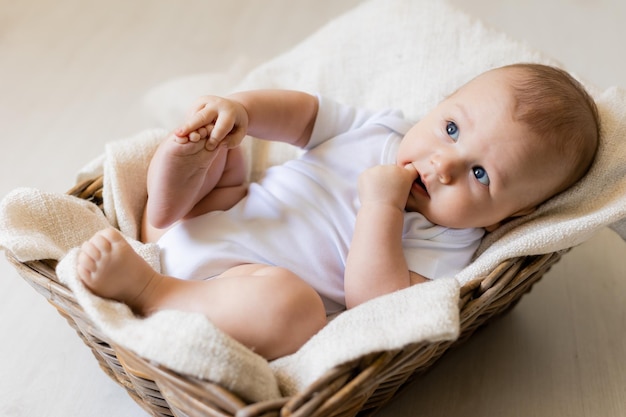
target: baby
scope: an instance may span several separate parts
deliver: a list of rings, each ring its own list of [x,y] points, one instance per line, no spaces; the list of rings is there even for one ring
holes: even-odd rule
[[[168,308],[201,313],[226,333],[270,360],[294,352],[326,324],[326,315],[430,279],[453,275],[468,264],[485,231],[493,231],[503,222],[532,212],[538,205],[574,184],[586,173],[594,157],[599,138],[599,122],[595,104],[579,83],[562,70],[535,64],[516,64],[482,73],[447,98],[415,125],[394,111],[374,112],[359,110],[301,92],[268,90],[243,92],[225,98],[202,96],[185,124],[159,145],[148,171],[148,198],[143,221],[143,241],[156,241],[161,248],[163,273],[157,273],[129,246],[119,232],[111,228],[98,233],[82,246],[77,266],[80,279],[95,294],[126,303],[140,316]],[[247,185],[244,158],[239,144],[246,135],[289,143],[307,150],[300,158],[269,169],[260,182]]]

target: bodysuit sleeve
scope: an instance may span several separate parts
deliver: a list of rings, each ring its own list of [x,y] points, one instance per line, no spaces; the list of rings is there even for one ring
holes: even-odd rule
[[[381,111],[374,111],[366,109],[352,107],[335,101],[331,99],[318,95],[319,108],[310,140],[305,149],[308,150],[315,147],[324,142],[351,130],[356,129],[374,121],[379,120],[381,116],[394,115],[401,119],[402,115],[401,111],[388,109]]]

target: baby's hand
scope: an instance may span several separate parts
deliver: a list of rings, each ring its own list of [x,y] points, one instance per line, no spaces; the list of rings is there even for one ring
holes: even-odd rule
[[[220,146],[231,148],[238,146],[246,135],[248,126],[248,115],[246,109],[236,101],[214,96],[202,96],[191,110],[188,120],[174,132],[181,142],[191,141],[196,142],[206,138],[206,149],[211,151]]]
[[[404,167],[396,165],[380,165],[370,168],[362,173],[359,178],[358,188],[360,201],[362,205],[373,203],[385,204],[392,205],[404,211],[412,184],[417,178],[418,174],[414,167],[410,164]]]

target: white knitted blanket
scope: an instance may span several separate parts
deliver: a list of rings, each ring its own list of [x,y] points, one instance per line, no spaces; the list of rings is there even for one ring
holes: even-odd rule
[[[601,147],[591,171],[579,184],[545,204],[530,216],[509,223],[485,239],[474,262],[455,277],[434,281],[373,300],[338,316],[296,353],[270,363],[219,331],[202,316],[171,311],[159,313],[147,319],[135,318],[125,306],[93,296],[77,281],[75,273],[75,249],[96,231],[112,224],[122,230],[142,256],[158,269],[158,249],[153,245],[143,245],[135,241],[146,195],[145,174],[147,163],[164,130],[146,131],[126,140],[109,144],[103,157],[87,165],[80,178],[105,172],[105,215],[89,203],[71,197],[28,189],[17,189],[0,203],[0,246],[24,261],[43,258],[63,259],[56,273],[70,286],[89,315],[113,341],[174,370],[212,380],[253,401],[274,398],[301,390],[330,368],[372,352],[400,348],[408,344],[423,341],[455,340],[459,333],[458,306],[459,285],[490,271],[503,260],[515,256],[546,253],[575,246],[587,240],[595,231],[610,225],[626,239],[626,90],[614,88],[601,92],[588,85],[598,102],[603,124]],[[418,119],[448,93],[483,70],[517,61],[555,63],[526,45],[512,40],[440,1],[418,0],[370,0],[328,24],[290,51],[257,68],[243,78],[218,75],[176,81],[154,91],[147,99],[166,127],[177,123],[182,112],[180,86],[202,95],[212,80],[220,80],[214,91],[222,92],[253,88],[291,88],[320,93],[357,106],[402,108],[407,116]],[[246,143],[251,152],[253,173],[298,154],[284,145]]]

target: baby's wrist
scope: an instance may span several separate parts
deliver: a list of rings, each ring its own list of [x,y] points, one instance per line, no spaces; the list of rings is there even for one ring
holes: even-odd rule
[[[404,206],[391,201],[380,199],[373,199],[369,200],[361,201],[361,206],[360,210],[377,210],[375,211],[384,210],[391,210],[402,213],[404,212]]]

